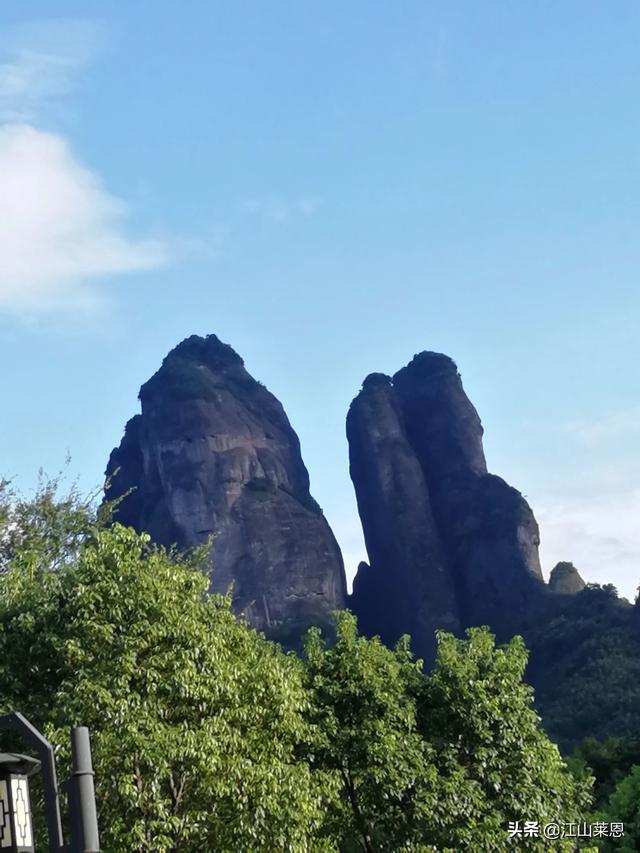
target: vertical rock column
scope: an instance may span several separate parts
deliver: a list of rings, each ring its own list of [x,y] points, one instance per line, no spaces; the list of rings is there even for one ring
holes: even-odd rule
[[[350,450],[350,473],[356,488],[357,501],[371,565],[361,564],[355,579],[352,604],[364,633],[379,634],[386,643],[393,644],[403,633],[409,633],[420,654],[431,659],[435,649],[434,630],[440,627],[453,631],[459,631],[458,607],[452,573],[433,518],[430,496],[420,464],[407,438],[400,409],[390,378],[381,374],[373,374],[366,379],[361,392],[352,403],[347,418],[347,433]]]
[[[368,377],[351,407],[347,420],[352,475],[371,565],[362,564],[357,574],[351,604],[367,633],[380,633],[387,641],[406,631],[413,634],[415,651],[428,659],[432,656],[434,628],[457,631],[472,624],[488,624],[500,635],[508,636],[525,619],[531,599],[544,591],[538,555],[539,530],[529,506],[519,492],[486,471],[480,418],[464,391],[455,363],[445,355],[424,351],[391,379],[377,374]]]
[[[409,438],[418,458],[430,491],[437,526],[452,564],[460,594],[461,618],[465,626],[488,623],[499,635],[508,635],[526,619],[532,597],[544,590],[538,552],[539,530],[531,509],[520,493],[499,477],[488,473],[482,443],[483,429],[477,412],[465,392],[455,362],[443,354],[426,352],[415,356],[409,365],[395,374],[393,380]]]

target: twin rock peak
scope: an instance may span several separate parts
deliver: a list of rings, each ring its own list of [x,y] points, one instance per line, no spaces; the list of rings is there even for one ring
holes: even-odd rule
[[[240,356],[214,335],[189,337],[172,350],[140,391],[141,412],[128,421],[120,446],[111,453],[106,472],[110,482],[107,499],[125,496],[117,508],[117,521],[149,533],[155,542],[187,549],[213,536],[211,589],[224,593],[232,585],[233,609],[270,637],[294,648],[311,624],[331,632],[332,610],[349,607],[358,617],[361,630],[390,644],[409,632],[415,654],[432,661],[436,628],[459,632],[470,625],[487,624],[504,639],[524,627],[551,597],[578,591],[584,584],[571,564],[560,564],[547,587],[542,578],[538,554],[539,530],[531,509],[520,493],[486,469],[480,418],[464,391],[456,365],[447,355],[423,351],[392,377],[375,373],[366,378],[347,415],[350,469],[370,562],[359,564],[352,595],[348,596],[342,555],[327,520],[310,493],[308,473],[301,456],[299,441],[279,400],[248,373]]]

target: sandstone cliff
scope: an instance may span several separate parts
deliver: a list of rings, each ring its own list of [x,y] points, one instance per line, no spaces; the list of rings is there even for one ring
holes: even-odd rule
[[[171,351],[156,374],[140,390],[142,413],[129,420],[120,446],[112,452],[106,473],[113,480],[107,498],[112,499],[134,489],[119,506],[117,520],[149,533],[156,542],[186,548],[214,536],[211,577],[213,590],[224,591],[233,583],[234,609],[270,636],[294,644],[309,624],[329,625],[332,610],[345,606],[346,589],[341,553],[322,511],[310,495],[308,474],[301,457],[299,442],[279,401],[247,372],[241,359],[233,349],[213,335],[204,338],[191,336]]]
[[[487,471],[482,444],[482,427],[478,414],[466,395],[454,361],[444,355],[424,351],[391,378],[378,374],[368,377],[351,406],[347,420],[351,472],[371,565],[360,564],[350,604],[367,633],[380,633],[386,642],[392,642],[405,632],[411,633],[415,650],[429,660],[433,655],[433,628],[453,629],[487,623],[500,635],[506,637],[535,611],[537,600],[546,596],[538,556],[539,532],[533,513],[519,492]]]

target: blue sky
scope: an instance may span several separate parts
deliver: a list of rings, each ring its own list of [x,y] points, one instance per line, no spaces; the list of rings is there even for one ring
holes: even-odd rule
[[[348,471],[344,418],[350,401],[370,371],[394,372],[423,348],[447,352],[457,361],[467,390],[483,418],[488,465],[527,495],[542,527],[544,569],[571,558],[589,581],[613,582],[630,597],[640,581],[640,344],[639,339],[640,7],[635,0],[525,3],[488,2],[257,2],[20,2],[9,0],[0,9],[0,468],[26,491],[34,486],[39,466],[55,473],[68,453],[83,489],[96,486],[127,419],[138,410],[137,391],[171,347],[189,334],[214,332],[240,352],[249,370],[281,399],[300,438],[314,493],[335,529],[351,575],[364,551]]]

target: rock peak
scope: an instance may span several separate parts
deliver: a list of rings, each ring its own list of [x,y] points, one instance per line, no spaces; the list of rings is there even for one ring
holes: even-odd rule
[[[215,395],[215,387],[226,378],[257,384],[244,369],[244,362],[231,346],[223,342],[215,335],[211,334],[205,337],[194,335],[185,339],[170,351],[164,359],[160,368],[140,389],[139,398],[144,406],[157,398],[189,399],[193,398],[208,399]]]
[[[170,351],[164,361],[179,358],[192,361],[206,366],[215,371],[232,366],[244,366],[243,360],[230,345],[223,342],[214,334],[210,334],[204,337],[193,335],[185,339]]]
[[[549,588],[556,593],[572,594],[579,592],[585,588],[585,583],[578,571],[572,562],[561,561],[557,563],[550,573],[549,580]]]
[[[351,472],[370,563],[360,565],[350,604],[367,633],[378,633],[390,644],[405,632],[411,633],[418,655],[433,658],[433,631],[438,628],[456,631],[462,626],[489,624],[499,635],[507,637],[526,611],[532,596],[545,594],[538,556],[539,532],[533,513],[520,493],[498,477],[488,473],[482,443],[482,421],[465,392],[455,362],[443,353],[421,352],[393,376],[392,382],[368,378],[350,408],[347,423]]]
[[[213,536],[211,587],[223,593],[232,584],[234,609],[256,627],[292,646],[310,625],[330,626],[333,610],[345,606],[346,586],[341,553],[323,513],[310,494],[308,473],[301,457],[298,438],[277,398],[247,372],[239,355],[215,335],[187,337],[165,357],[159,370],[141,388],[142,413],[129,420],[120,446],[112,452],[106,473],[110,479],[109,500],[124,496],[117,510],[116,520],[149,533],[159,544],[189,548]]]
[[[392,378],[384,373],[375,372],[368,375],[365,379],[362,385],[363,390],[379,387],[389,387],[392,383]]]
[[[397,376],[412,375],[412,376],[431,377],[443,374],[458,374],[458,369],[456,364],[453,359],[444,354],[432,351],[423,351],[416,354],[411,361],[394,376],[394,382]]]

